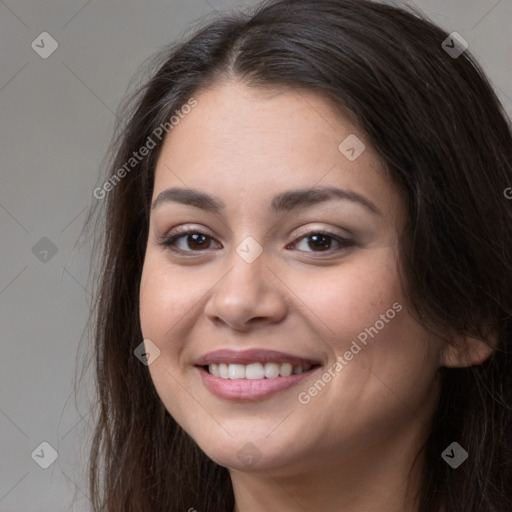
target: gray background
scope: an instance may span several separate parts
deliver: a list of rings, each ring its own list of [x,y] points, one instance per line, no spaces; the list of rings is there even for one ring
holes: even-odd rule
[[[91,423],[86,399],[78,397],[78,410],[74,402],[75,362],[88,313],[90,297],[89,245],[76,246],[102,163],[110,140],[117,109],[131,78],[145,59],[164,45],[181,36],[202,17],[232,7],[253,4],[234,0],[110,1],[0,0],[0,148],[1,170],[0,207],[1,246],[0,299],[2,352],[0,359],[0,512],[19,512],[89,510],[85,467]],[[463,36],[489,76],[507,111],[512,113],[512,40],[510,36],[512,0],[418,0],[415,4],[440,25]],[[45,30],[59,43],[56,51],[44,60],[30,45]],[[34,460],[48,460],[49,450],[40,443],[47,442],[59,453],[56,461],[44,470]],[[84,389],[91,389],[92,379],[86,375],[82,381]]]

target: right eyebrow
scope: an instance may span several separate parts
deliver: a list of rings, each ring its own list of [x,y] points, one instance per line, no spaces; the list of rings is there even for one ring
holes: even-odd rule
[[[172,188],[165,190],[158,195],[152,205],[152,209],[154,209],[159,205],[168,202],[175,202],[192,206],[216,213],[225,208],[225,204],[220,199],[194,189]]]

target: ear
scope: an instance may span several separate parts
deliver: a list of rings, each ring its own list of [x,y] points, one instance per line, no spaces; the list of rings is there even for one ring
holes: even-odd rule
[[[480,339],[465,335],[459,334],[444,343],[440,350],[441,366],[453,368],[459,368],[479,365],[486,361],[493,353],[497,344],[497,336],[492,335],[486,340]]]

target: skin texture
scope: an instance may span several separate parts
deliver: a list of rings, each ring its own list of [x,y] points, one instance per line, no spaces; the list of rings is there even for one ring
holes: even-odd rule
[[[140,317],[143,336],[156,344],[162,353],[148,368],[157,391],[167,410],[211,459],[230,469],[238,511],[287,510],[397,511],[414,509],[414,502],[405,496],[407,483],[415,491],[422,457],[409,475],[415,455],[426,437],[439,392],[438,367],[462,365],[458,348],[445,348],[412,318],[398,278],[397,237],[406,219],[404,202],[363,133],[320,97],[311,92],[282,90],[270,94],[235,81],[225,81],[194,96],[199,104],[167,135],[156,169],[153,199],[170,187],[191,188],[219,197],[226,205],[220,215],[175,202],[164,202],[152,210],[140,295]],[[206,353],[223,348],[238,350],[257,348],[271,349],[321,361],[322,369],[298,385],[256,402],[235,402],[215,397],[203,384],[194,362]],[[292,189],[329,186],[352,190],[370,200],[382,212],[377,215],[356,202],[338,199],[285,213],[272,213],[269,208],[273,195]],[[365,329],[374,325],[396,302],[403,308],[356,354],[308,404],[299,403],[297,394],[308,390]],[[204,250],[183,236],[177,244],[186,253],[176,254],[157,242],[180,226],[198,228],[211,236]],[[307,242],[307,233],[324,230],[353,241],[351,246],[339,247],[333,239],[329,250]],[[355,161],[349,161],[337,148],[349,134],[355,134],[367,147]],[[246,263],[235,250],[250,235],[264,250],[253,263]],[[255,462],[249,464],[240,456],[248,443],[254,444]],[[472,362],[486,357],[475,345]]]

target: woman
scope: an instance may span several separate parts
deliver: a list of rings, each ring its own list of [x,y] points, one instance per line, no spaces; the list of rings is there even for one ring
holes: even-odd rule
[[[505,190],[512,185],[511,131],[505,112],[459,35],[449,34],[412,12],[363,0],[283,0],[265,3],[252,15],[235,14],[215,20],[161,55],[152,77],[131,100],[105,183],[93,194],[107,206],[103,270],[97,302],[96,366],[100,408],[90,460],[91,499],[97,511],[361,511],[512,511],[511,466],[511,368],[512,212]]]

